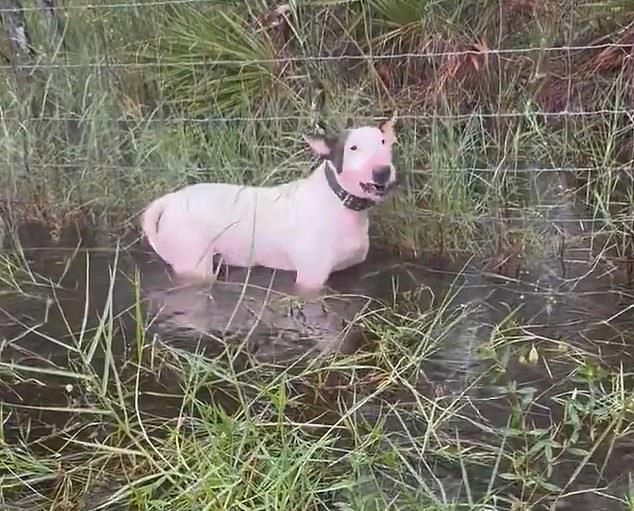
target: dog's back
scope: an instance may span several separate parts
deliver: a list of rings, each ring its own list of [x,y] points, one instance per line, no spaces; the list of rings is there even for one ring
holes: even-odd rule
[[[256,264],[291,270],[292,266],[285,249],[289,234],[289,223],[296,183],[290,183],[274,187],[257,187],[218,183],[198,183],[164,196],[150,204],[144,215],[143,226],[147,237],[155,251],[178,271],[185,272],[185,268],[209,266],[214,254],[221,254],[225,263],[236,266],[250,266]]]

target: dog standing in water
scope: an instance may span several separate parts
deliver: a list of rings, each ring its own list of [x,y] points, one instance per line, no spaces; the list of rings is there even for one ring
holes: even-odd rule
[[[214,256],[220,256],[225,264],[238,267],[260,266],[296,272],[295,284],[300,293],[315,293],[321,290],[331,273],[363,262],[367,256],[369,245],[369,226],[368,209],[376,203],[382,201],[396,182],[396,171],[392,161],[392,147],[396,139],[393,118],[376,127],[368,126],[347,130],[337,138],[314,136],[304,138],[322,162],[308,177],[277,186],[260,187],[218,183],[198,183],[165,195],[150,203],[143,215],[142,228],[152,248],[179,275],[205,279],[214,276]]]

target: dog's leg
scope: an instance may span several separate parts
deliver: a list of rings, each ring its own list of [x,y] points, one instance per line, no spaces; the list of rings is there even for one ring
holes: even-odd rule
[[[310,297],[319,296],[325,285],[329,277],[331,269],[330,265],[324,263],[308,268],[301,268],[297,270],[295,285],[297,292],[303,296]]]
[[[314,232],[310,233],[306,230],[299,233],[295,238],[289,254],[296,271],[295,290],[298,294],[305,296],[312,296],[319,295],[327,281],[333,268],[332,250],[328,250],[333,243],[329,232]],[[321,243],[314,241],[321,238]]]
[[[301,302],[311,302],[320,299],[330,272],[329,266],[321,266],[317,267],[310,267],[310,270],[298,270],[295,282],[295,294],[299,296]],[[289,316],[298,319],[305,319],[303,311],[304,304],[296,303],[291,302],[288,312]]]
[[[172,268],[175,274],[184,279],[190,281],[215,281],[217,276],[216,275],[211,264],[205,264],[209,262],[206,258],[196,264],[192,262],[183,264],[182,260],[179,264],[172,265]]]
[[[200,270],[188,269],[174,269],[174,273],[176,278],[180,281],[184,283],[202,284],[213,283],[216,279],[214,274]]]
[[[186,280],[191,281],[215,281],[217,276],[214,270],[214,257],[210,254],[206,254],[202,256],[196,256],[196,254],[188,253],[190,254],[182,253],[178,260],[172,263],[173,272]]]

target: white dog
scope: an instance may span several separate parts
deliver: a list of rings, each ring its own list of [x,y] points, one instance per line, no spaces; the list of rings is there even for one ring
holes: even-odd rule
[[[191,185],[153,201],[143,213],[142,228],[152,248],[180,275],[208,278],[214,274],[214,256],[220,256],[227,265],[240,267],[259,266],[296,272],[295,284],[300,292],[318,292],[325,284],[331,273],[364,262],[369,246],[368,226],[368,208],[385,197],[396,181],[396,171],[392,162],[392,146],[396,139],[394,129],[394,118],[376,127],[364,127],[348,130],[337,138],[319,137],[304,137],[312,149],[323,161],[309,177],[277,186],[257,187],[218,183],[203,183]]]

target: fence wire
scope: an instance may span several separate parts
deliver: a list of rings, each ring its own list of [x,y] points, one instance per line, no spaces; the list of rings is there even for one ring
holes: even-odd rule
[[[625,116],[634,119],[634,109],[602,109],[586,111],[580,110],[564,110],[553,112],[532,109],[528,109],[524,112],[473,112],[462,114],[454,114],[426,113],[414,114],[402,113],[397,116],[399,120],[416,120],[420,121],[441,120],[500,119],[521,119],[531,117],[555,118],[566,117],[621,116]],[[313,118],[309,115],[242,116],[208,117],[188,117],[174,116],[162,118],[145,118],[140,121],[132,116],[112,117],[94,116],[90,115],[90,119],[115,123],[136,121],[145,124],[179,124],[184,123],[201,124],[243,122],[249,123],[256,122],[291,121],[306,122]],[[75,116],[44,116],[23,118],[8,116],[1,117],[2,120],[10,122],[75,122],[87,120],[85,116],[79,114]],[[355,119],[360,121],[375,120],[380,121],[389,119],[389,116],[381,116],[355,115]]]
[[[575,172],[582,173],[589,173],[623,171],[634,172],[634,166],[627,164],[619,166],[599,165],[591,167],[515,167],[509,164],[488,167],[448,167],[440,166],[421,168],[414,167],[407,170],[410,174],[424,174],[432,172],[453,173],[503,173],[516,174],[567,173]],[[76,159],[71,163],[60,163],[52,162],[32,164],[34,168],[73,169],[84,166],[95,166],[105,169],[161,171],[170,170],[170,166],[158,166],[141,163],[137,165],[105,163],[89,160]],[[227,170],[238,173],[252,172],[262,170],[262,167],[254,166],[225,166]],[[200,172],[212,172],[218,168],[192,165],[191,169]],[[286,165],[283,162],[280,166]]]
[[[473,66],[501,66],[510,59],[531,59],[536,61],[533,80],[544,79],[539,63],[552,57],[566,63],[550,75],[567,86],[567,100],[558,108],[541,108],[532,100],[519,94],[513,105],[498,98],[498,109],[485,105],[474,105],[466,112],[425,111],[399,106],[398,119],[408,122],[405,130],[410,130],[414,147],[429,143],[429,138],[420,134],[434,121],[551,120],[605,118],[605,128],[621,135],[634,128],[634,105],[627,99],[611,108],[600,102],[594,105],[577,104],[570,100],[574,72],[578,71],[574,57],[589,54],[603,58],[586,65],[586,71],[595,72],[606,67],[605,58],[610,58],[624,69],[632,69],[634,22],[626,23],[608,33],[574,40],[566,37],[557,37],[561,44],[546,45],[543,38],[532,45],[509,47],[500,42],[490,48],[475,37],[471,43],[465,39],[453,50],[429,42],[418,46],[415,51],[401,51],[405,45],[397,45],[399,52],[384,45],[365,52],[358,45],[353,51],[301,47],[300,55],[294,55],[284,44],[273,58],[249,58],[246,51],[241,58],[201,57],[200,52],[167,61],[160,55],[137,57],[129,50],[122,56],[109,51],[108,40],[103,38],[103,58],[83,55],[83,59],[62,49],[65,30],[75,22],[71,13],[111,13],[142,9],[145,16],[160,8],[215,5],[214,0],[151,0],[140,2],[71,2],[64,6],[52,0],[43,0],[35,4],[23,4],[21,0],[4,0],[0,5],[0,18],[14,54],[0,54],[6,62],[0,64],[0,71],[6,76],[21,73],[21,86],[5,95],[5,100],[19,101],[20,95],[33,87],[33,76],[53,84],[59,74],[71,80],[83,72],[87,81],[99,76],[111,76],[114,84],[119,77],[116,72],[137,73],[141,71],[160,74],[163,70],[188,70],[193,76],[206,77],[217,68],[237,66],[236,80],[248,66],[273,66],[280,70],[290,64],[302,64],[313,70],[331,64],[367,63],[377,69],[381,65],[421,64],[438,73],[440,64],[468,58],[483,59]],[[67,124],[124,123],[128,131],[158,128],[169,125],[243,124],[244,130],[253,125],[279,122],[314,123],[319,114],[282,111],[274,115],[264,111],[254,115],[235,113],[223,115],[187,115],[173,109],[166,114],[145,106],[129,115],[101,115],[86,108],[73,114],[72,108],[43,107],[34,115],[35,108],[11,109],[6,101],[0,107],[0,122],[6,126],[7,137],[27,133],[35,123],[43,132],[72,131]],[[482,157],[471,158],[477,165],[454,166],[427,162],[413,156],[407,174],[415,177],[435,174],[496,176],[516,174],[531,175],[586,174],[588,181],[614,175],[619,184],[609,181],[605,186],[614,189],[595,191],[606,203],[601,205],[602,210],[615,209],[610,220],[634,224],[634,205],[627,206],[634,196],[632,171],[634,156],[617,162],[607,157],[601,160],[601,152],[615,151],[613,147],[587,147],[594,157],[584,164],[570,164],[568,159],[515,164],[510,156],[500,152],[490,166],[482,166]],[[83,156],[76,148],[68,152],[61,146],[57,156],[36,158],[38,151],[25,143],[21,153],[13,143],[13,152],[19,156],[10,160],[10,165],[22,165],[30,170],[72,172],[85,168],[127,172],[140,170],[149,173],[163,174],[174,170],[174,164],[156,164],[156,158],[139,158],[140,164],[100,162],[93,156]],[[31,25],[36,14],[57,31],[56,48],[53,53],[38,53],[38,45],[32,42]],[[263,173],[262,166],[224,163],[223,170],[233,175]],[[183,171],[214,173],[218,167],[205,161],[191,161]],[[581,214],[577,218],[551,217],[556,222],[594,223],[606,220]],[[354,116],[356,121],[385,120],[387,115],[372,116],[362,113]],[[625,95],[632,86],[625,70],[619,79]],[[55,90],[45,85],[40,98],[43,106]],[[473,220],[491,220],[497,217],[473,213]],[[439,216],[450,222],[456,221],[446,212],[438,212]],[[605,91],[618,85],[616,80],[605,84]],[[289,162],[283,161],[268,171],[287,166]],[[508,222],[522,221],[520,217],[508,216]],[[279,4],[279,8],[291,9],[291,5]],[[500,72],[499,97],[503,93]],[[489,62],[491,57],[496,57],[496,65]],[[308,7],[319,10],[323,4]],[[448,80],[456,78],[449,71]],[[305,79],[300,70],[299,79]],[[588,187],[587,181],[580,188]]]
[[[380,61],[426,59],[436,59],[467,56],[504,56],[528,54],[532,53],[571,52],[594,50],[616,49],[631,50],[632,45],[625,43],[604,43],[595,45],[513,48],[485,49],[466,49],[457,51],[427,52],[423,51],[417,52],[364,55],[351,54],[347,55],[324,55],[279,57],[268,59],[259,58],[255,59],[210,59],[190,60],[183,62],[97,62],[75,63],[70,62],[23,64],[19,68],[27,70],[75,69],[84,68],[92,69],[107,68],[160,68],[205,67],[225,65],[260,65],[281,64],[303,62],[320,63],[346,61]],[[7,64],[0,66],[1,70],[10,70],[15,67]]]

